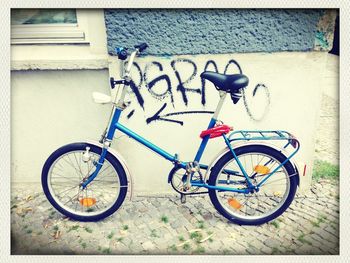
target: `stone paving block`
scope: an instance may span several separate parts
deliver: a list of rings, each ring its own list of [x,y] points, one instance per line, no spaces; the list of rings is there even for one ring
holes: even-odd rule
[[[323,229],[321,229],[321,228],[317,230],[316,234],[317,234],[323,238],[324,239],[331,242],[338,242],[339,238],[335,236],[333,235],[335,234],[331,234]]]
[[[265,240],[264,243],[265,245],[271,248],[279,246],[280,243],[276,241],[276,240],[272,238],[269,238]]]
[[[251,255],[256,255],[260,254],[260,250],[254,247],[250,246],[246,249],[246,252]]]
[[[262,246],[260,249],[263,254],[271,255],[273,251],[272,249],[266,246]]]
[[[150,251],[154,249],[155,247],[154,243],[151,241],[147,241],[143,243],[142,242],[142,246],[145,251]]]
[[[323,229],[326,231],[336,237],[339,237],[339,227],[338,229],[334,229],[334,228],[328,225]]]
[[[248,247],[241,245],[243,244],[235,243],[232,247],[234,248],[232,248],[235,252],[235,254],[242,255],[247,254],[246,252],[246,248]]]

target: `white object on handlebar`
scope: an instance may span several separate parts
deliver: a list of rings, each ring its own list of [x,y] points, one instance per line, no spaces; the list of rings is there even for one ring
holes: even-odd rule
[[[112,97],[105,94],[97,92],[93,92],[92,95],[94,102],[100,104],[107,104],[112,102],[111,98]]]
[[[128,74],[129,74],[133,63],[134,59],[138,52],[138,49],[136,49],[130,56],[127,67],[126,72]]]

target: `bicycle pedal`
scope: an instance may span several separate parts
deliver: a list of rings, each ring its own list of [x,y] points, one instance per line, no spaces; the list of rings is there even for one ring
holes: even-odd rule
[[[182,204],[185,204],[186,202],[186,196],[183,194],[181,194],[180,200]]]

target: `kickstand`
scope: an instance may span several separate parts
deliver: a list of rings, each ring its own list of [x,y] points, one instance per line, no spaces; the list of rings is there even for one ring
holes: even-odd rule
[[[186,202],[186,195],[182,194],[181,195],[180,199],[182,204],[185,204]]]

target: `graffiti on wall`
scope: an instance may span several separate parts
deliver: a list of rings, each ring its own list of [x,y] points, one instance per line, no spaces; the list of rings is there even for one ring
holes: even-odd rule
[[[128,119],[132,118],[138,107],[145,111],[145,101],[143,92],[147,92],[156,100],[163,102],[159,109],[146,118],[146,124],[162,121],[177,124],[182,126],[184,122],[181,118],[181,116],[192,114],[212,114],[215,112],[204,110],[176,111],[176,105],[181,103],[187,107],[190,103],[190,98],[189,94],[193,94],[198,97],[202,106],[205,107],[207,103],[207,95],[206,91],[210,82],[204,79],[200,78],[200,86],[193,84],[203,71],[211,71],[220,72],[217,63],[213,60],[208,60],[204,65],[200,72],[197,65],[193,60],[186,58],[177,58],[170,61],[170,65],[171,71],[165,72],[163,64],[157,61],[151,61],[144,66],[143,70],[138,63],[134,62],[133,67],[132,80],[130,85],[129,94],[135,97],[136,104],[127,114]],[[264,84],[257,84],[250,93],[248,88],[244,90],[242,94],[244,106],[248,115],[251,120],[256,121],[262,120],[267,113],[270,103],[270,93],[268,87]],[[259,116],[250,109],[249,103],[247,97],[254,98],[256,94],[263,92],[265,97],[265,107],[263,111],[260,111]],[[242,69],[237,61],[231,59],[226,64],[222,73],[227,74],[242,74]],[[175,105],[175,95],[179,98]]]

